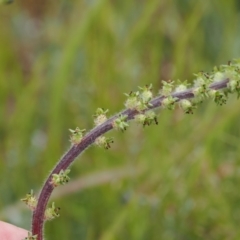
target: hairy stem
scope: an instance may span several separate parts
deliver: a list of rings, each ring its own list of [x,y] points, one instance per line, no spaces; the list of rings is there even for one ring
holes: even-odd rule
[[[58,174],[62,170],[66,170],[72,163],[78,155],[79,155],[92,144],[93,144],[96,138],[104,134],[109,131],[113,128],[112,124],[115,119],[119,117],[119,115],[127,115],[126,121],[132,120],[139,112],[135,110],[126,109],[110,118],[102,124],[94,128],[84,136],[80,143],[71,147],[68,151],[60,160],[54,168],[45,182],[40,193],[38,198],[38,202],[36,208],[33,213],[32,220],[32,234],[37,236],[37,240],[43,240],[44,213],[49,199],[52,193],[54,188],[51,183],[53,173],[54,174]],[[195,89],[193,88],[181,92],[173,93],[171,97],[177,98],[176,102],[183,99],[189,99],[194,97],[193,90]],[[154,109],[160,107],[165,96],[158,96],[151,100],[151,107],[145,109],[144,112],[150,109]],[[217,82],[212,83],[209,88],[217,90],[221,89],[226,88],[229,81],[229,79],[224,79],[224,80]]]

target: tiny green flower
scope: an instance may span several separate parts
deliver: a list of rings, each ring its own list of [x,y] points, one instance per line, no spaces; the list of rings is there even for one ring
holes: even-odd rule
[[[194,85],[197,87],[202,86],[206,86],[207,84],[205,80],[201,75],[196,74],[194,75],[198,77],[194,80]]]
[[[31,190],[31,192],[27,194],[26,193],[26,197],[20,200],[22,201],[33,211],[34,211],[37,205],[37,200],[33,193],[33,190]]]
[[[186,99],[182,99],[184,100],[180,100],[179,103],[180,107],[184,110],[184,112],[188,114],[192,114],[193,113],[193,109],[197,108],[196,107],[195,105],[188,100]]]
[[[94,116],[94,122],[96,126],[98,126],[105,122],[107,120],[106,113],[109,111],[107,110],[104,111],[102,108],[98,108],[96,111],[95,115]]]
[[[141,104],[141,102],[139,98],[139,93],[140,95],[139,91],[135,91],[137,92],[130,92],[130,94],[124,94],[128,97],[125,103],[125,106],[130,109],[134,109],[138,110],[140,108]]]
[[[232,70],[230,66],[229,69],[227,69],[224,73],[226,79],[233,80],[237,80],[238,78],[238,73],[235,68],[233,69]]]
[[[146,119],[144,123],[144,126],[147,125],[149,126],[150,125],[154,122],[156,125],[158,124],[157,117],[155,112],[151,110],[150,110],[146,112],[145,113]]]
[[[175,92],[180,92],[185,91],[190,84],[189,84],[186,79],[184,82],[180,82],[180,79],[179,81],[178,79],[177,84],[180,84],[176,87],[174,92],[177,93]]]
[[[204,89],[208,88],[208,86],[213,80],[212,81],[212,76],[207,73],[200,71],[202,72],[200,72],[196,74],[193,75],[197,77],[194,81],[194,86],[197,87],[203,87]]]
[[[216,71],[213,77],[213,82],[218,82],[223,80],[227,78],[226,77],[224,73],[218,71],[217,73]]]
[[[83,133],[87,130],[83,129],[81,131],[78,127],[74,130],[70,129],[69,130],[71,133],[70,138],[70,142],[73,144],[71,145],[76,145],[80,143],[83,137]]]
[[[177,100],[177,98],[173,98],[172,96],[169,96],[165,98],[162,100],[162,105],[165,109],[166,108],[170,110],[173,110],[175,108],[175,104]]]
[[[234,92],[239,86],[239,82],[236,80],[230,80],[227,85],[230,91],[230,92]]]
[[[201,72],[197,74],[194,75],[198,77],[194,80],[194,86],[193,93],[195,97],[194,96],[193,102],[196,103],[201,103],[207,96],[208,98],[208,86],[212,81],[210,77],[206,75],[206,73]]]
[[[151,100],[153,96],[152,91],[152,84],[148,85],[147,85],[143,87],[139,87],[141,91],[141,92],[139,97],[141,101],[143,104],[147,104],[148,105]]]
[[[53,202],[51,207],[47,208],[45,212],[44,218],[47,222],[48,221],[60,216],[59,212],[60,210],[60,208],[59,207],[55,207],[55,203]]]
[[[28,232],[28,236],[25,238],[23,239],[26,240],[37,240],[37,235],[32,235],[32,233],[30,232]]]
[[[161,91],[160,89],[160,94],[162,94],[164,96],[168,96],[172,93],[174,86],[174,81],[168,81],[170,82],[165,81],[162,81],[162,85],[163,84]]]
[[[97,138],[96,137],[95,144],[100,147],[105,147],[103,148],[108,149],[112,146],[109,145],[114,142],[113,139],[114,138],[106,138],[105,136],[101,136]]]
[[[63,168],[59,173],[60,174],[54,174],[53,173],[51,182],[52,186],[56,187],[60,185],[63,185],[69,182],[70,178],[68,175],[70,173],[70,169],[66,169],[64,172]]]
[[[209,95],[209,96],[213,98],[215,103],[217,103],[215,104],[222,106],[220,105],[226,104],[227,98],[226,94],[223,92],[212,89],[208,91]]]
[[[113,128],[117,129],[118,130],[125,131],[128,126],[129,126],[127,122],[126,123],[127,115],[120,115],[119,117],[114,120],[112,124]]]
[[[179,84],[181,85],[177,86],[174,92],[178,92],[185,91],[187,88],[188,87],[183,84]]]
[[[197,104],[198,103],[202,103],[205,98],[208,97],[208,93],[207,89],[201,86],[199,87],[197,87],[193,89],[193,91],[194,97],[192,101]]]
[[[157,123],[158,125],[157,116],[156,118],[156,113],[154,111],[150,110],[144,113],[138,114],[134,117],[135,121],[143,125],[144,126],[148,125],[148,126],[152,124],[154,121],[156,125]]]
[[[135,116],[134,118],[137,123],[144,124],[144,123],[146,119],[146,118],[145,114],[141,113],[136,115]]]

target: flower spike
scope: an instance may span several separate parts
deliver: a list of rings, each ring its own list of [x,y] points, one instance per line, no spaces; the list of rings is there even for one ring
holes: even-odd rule
[[[70,140],[73,145],[65,155],[61,158],[59,162],[51,172],[58,172],[58,174],[53,174],[48,177],[39,195],[37,202],[32,192],[25,197],[22,201],[26,202],[33,211],[32,228],[32,236],[29,232],[28,240],[43,240],[43,228],[45,220],[50,220],[59,216],[59,210],[53,202],[51,207],[46,209],[47,204],[50,197],[55,186],[67,183],[70,178],[66,175],[71,171],[67,168],[73,163],[74,159],[93,143],[106,149],[109,149],[112,142],[112,138],[107,138],[103,135],[114,128],[118,130],[125,131],[128,126],[128,121],[133,119],[145,126],[151,125],[153,123],[158,124],[154,109],[161,107],[173,110],[177,102],[185,113],[191,114],[198,104],[207,98],[211,98],[219,105],[225,104],[229,93],[237,93],[238,98],[240,95],[240,59],[219,67],[215,67],[212,72],[208,73],[201,72],[197,74],[193,86],[188,88],[187,83],[177,83],[175,87],[172,82],[162,82],[163,85],[159,95],[153,98],[152,89],[152,85],[147,85],[141,88],[137,91],[126,94],[128,98],[125,103],[126,109],[118,113],[107,120],[106,116],[107,110],[97,109],[94,122],[96,126],[84,137],[84,141],[82,141],[84,131],[77,128],[74,130],[69,129],[71,133]]]

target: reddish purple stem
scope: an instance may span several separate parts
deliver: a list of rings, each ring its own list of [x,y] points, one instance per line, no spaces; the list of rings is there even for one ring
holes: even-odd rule
[[[107,120],[106,122],[94,128],[88,133],[84,136],[81,142],[77,145],[73,145],[68,151],[60,160],[54,168],[45,182],[39,196],[38,201],[37,207],[33,213],[32,220],[32,234],[37,236],[37,240],[43,240],[43,235],[44,213],[49,199],[52,193],[54,188],[51,184],[52,174],[58,174],[61,170],[65,170],[71,165],[75,158],[79,155],[93,143],[96,139],[98,137],[104,134],[109,131],[113,128],[112,124],[113,120],[117,118],[120,115],[127,115],[127,122],[135,117],[134,116],[138,114],[138,111],[134,110],[126,109]],[[184,99],[189,99],[194,97],[193,88],[181,92],[173,93],[172,96],[178,99],[177,101]],[[228,80],[230,79],[226,79],[221,81],[213,83],[210,86],[211,89],[219,90],[227,87]],[[162,96],[158,96],[151,101],[151,107],[145,110],[153,109],[161,106],[162,100],[166,97]]]

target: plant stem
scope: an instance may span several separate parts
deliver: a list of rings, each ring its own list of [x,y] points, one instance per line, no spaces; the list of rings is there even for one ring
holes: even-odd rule
[[[127,115],[126,121],[132,120],[139,112],[135,110],[126,109],[110,118],[102,124],[94,128],[83,137],[80,143],[71,147],[68,151],[60,160],[54,168],[45,182],[43,186],[39,196],[38,201],[36,208],[33,213],[32,220],[32,234],[37,236],[37,240],[43,240],[44,213],[49,199],[52,193],[54,188],[51,183],[52,178],[52,174],[58,174],[62,170],[66,170],[72,163],[78,155],[79,155],[92,144],[93,144],[96,138],[104,134],[112,129],[113,127],[112,125],[113,121],[121,115]],[[191,88],[184,91],[171,94],[172,97],[177,98],[176,102],[183,99],[195,98],[193,92],[194,88]],[[154,109],[160,107],[165,96],[158,96],[151,100],[151,106],[147,108],[142,112],[144,112],[150,109]],[[209,88],[217,90],[221,89],[226,88],[229,81],[229,79],[224,79],[224,80],[217,82],[212,83]]]

